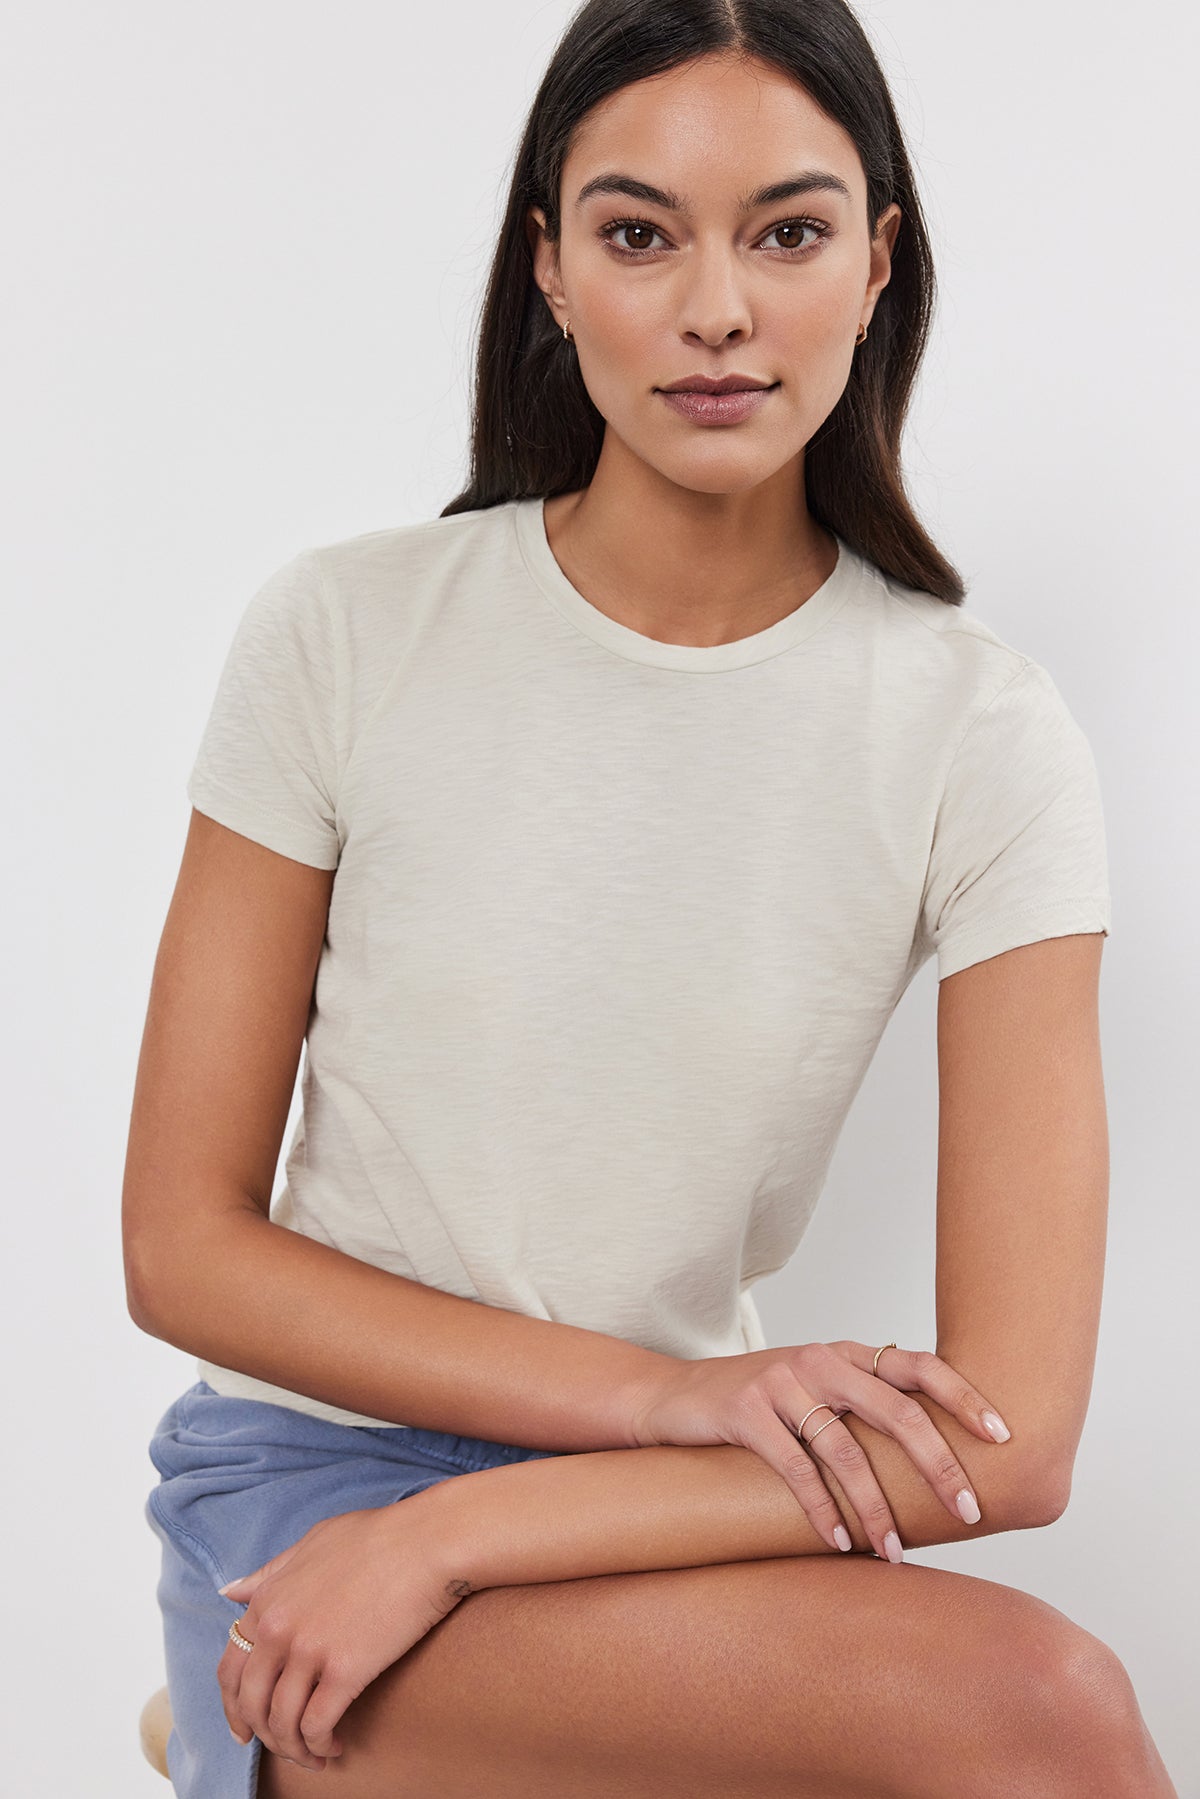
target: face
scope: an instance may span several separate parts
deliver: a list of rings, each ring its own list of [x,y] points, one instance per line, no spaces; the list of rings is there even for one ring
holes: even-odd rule
[[[576,131],[561,177],[561,241],[551,244],[540,208],[530,209],[529,228],[536,277],[560,329],[567,318],[584,383],[597,409],[627,450],[674,482],[703,492],[735,492],[755,486],[797,458],[841,397],[852,367],[856,336],[887,280],[901,209],[889,206],[874,240],[868,227],[865,175],[853,141],[791,78],[769,64],[711,55],[621,89],[587,114]],[[695,373],[720,378],[733,374],[770,384],[765,396],[695,416],[664,398],[661,389]],[[784,184],[792,191],[768,197],[759,191]]]

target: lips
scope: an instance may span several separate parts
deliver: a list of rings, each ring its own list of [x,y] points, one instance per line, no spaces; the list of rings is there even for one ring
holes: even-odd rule
[[[765,405],[778,383],[768,387],[736,388],[726,392],[714,393],[702,390],[659,390],[666,404],[673,410],[695,423],[709,425],[733,424],[748,417]]]
[[[719,379],[700,375],[686,377],[659,390],[664,393],[694,392],[712,395],[723,395],[735,392],[765,391],[779,383],[770,383],[748,375],[734,373]]]

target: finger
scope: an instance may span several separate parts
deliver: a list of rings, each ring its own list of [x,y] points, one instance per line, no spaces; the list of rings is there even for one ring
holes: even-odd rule
[[[841,1530],[843,1541],[848,1540],[841,1514],[812,1456],[798,1440],[794,1423],[782,1414],[767,1392],[759,1388],[756,1397],[753,1388],[744,1403],[744,1420],[738,1441],[759,1455],[786,1482],[819,1535],[832,1548],[842,1550],[835,1533]],[[797,1419],[817,1401],[805,1396]]]
[[[989,1401],[944,1359],[927,1350],[905,1350],[889,1345],[879,1357],[877,1377],[896,1388],[906,1391],[924,1391],[961,1423],[989,1443],[1008,1441],[1012,1433]],[[853,1352],[850,1359],[865,1372],[872,1373],[876,1352],[864,1345],[850,1344],[846,1347]]]
[[[269,1747],[303,1767],[317,1772],[326,1766],[325,1756],[312,1750],[304,1737],[301,1721],[319,1677],[319,1669],[315,1662],[304,1655],[293,1642],[291,1654],[275,1685],[269,1707],[268,1724],[273,1740]]]
[[[926,1350],[911,1352],[914,1384],[936,1400],[946,1411],[990,1442],[1008,1441],[1012,1434],[1000,1416],[978,1390],[948,1363],[934,1353]]]
[[[239,1649],[230,1640],[217,1665],[217,1679],[227,1724],[232,1734],[243,1744],[249,1741],[251,1733],[241,1716],[239,1705],[240,1685],[248,1652]]]
[[[222,1596],[230,1598],[237,1604],[247,1604],[265,1575],[265,1569],[258,1569],[247,1575],[235,1578],[217,1590]]]
[[[335,1733],[335,1727],[341,1720],[347,1708],[361,1689],[354,1686],[328,1657],[300,1721],[300,1732],[309,1749],[318,1756],[334,1759],[342,1753],[342,1743]]]
[[[813,1416],[818,1434],[806,1444],[806,1454],[830,1470],[862,1524],[880,1559],[898,1563],[904,1559],[899,1531],[890,1506],[864,1451],[842,1421],[831,1423],[827,1414]]]
[[[269,1719],[270,1708],[276,1683],[286,1664],[286,1640],[279,1635],[279,1627],[271,1623],[267,1615],[247,1621],[245,1634],[253,1639],[254,1647],[251,1653],[240,1652],[244,1666],[238,1691],[237,1708],[234,1724],[247,1727],[274,1753],[278,1748]]]
[[[866,1422],[888,1434],[902,1446],[956,1522],[979,1523],[982,1511],[968,1475],[925,1408],[915,1399],[851,1367],[843,1375],[844,1398],[851,1409]]]
[[[275,1573],[289,1561],[299,1546],[298,1541],[244,1576],[236,1577],[217,1590],[224,1596],[235,1596],[238,1603],[248,1603],[249,1598],[266,1577]]]

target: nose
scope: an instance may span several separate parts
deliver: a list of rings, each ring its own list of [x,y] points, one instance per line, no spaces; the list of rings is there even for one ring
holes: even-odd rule
[[[682,271],[678,321],[681,336],[715,347],[734,337],[739,339],[751,335],[753,328],[752,312],[746,293],[746,280],[734,254],[726,248],[712,246],[706,249],[697,247],[689,257],[689,265]]]

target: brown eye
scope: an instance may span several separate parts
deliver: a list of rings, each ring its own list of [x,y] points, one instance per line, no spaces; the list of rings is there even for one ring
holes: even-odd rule
[[[767,236],[778,236],[782,238],[785,234],[791,234],[793,241],[780,243],[780,248],[787,254],[797,257],[803,257],[814,251],[829,234],[829,227],[811,219],[799,218],[783,221],[771,229]],[[813,241],[806,244],[795,240],[807,231],[814,234]]]
[[[612,221],[602,228],[600,235],[617,249],[618,253],[628,256],[634,256],[647,253],[650,247],[649,241],[658,235],[656,230],[648,221],[633,219]],[[619,244],[614,241],[621,233],[639,233],[644,241]]]
[[[633,218],[611,220],[600,229],[599,235],[618,256],[631,260],[653,254],[653,240],[661,234],[648,220]],[[780,252],[797,260],[806,257],[818,249],[823,239],[829,235],[829,227],[811,219],[799,218],[780,222],[767,233],[767,237],[788,235],[792,241],[781,242],[778,247]],[[808,243],[801,241],[805,233],[813,233],[813,241]],[[618,238],[626,238],[625,242],[617,242]]]

